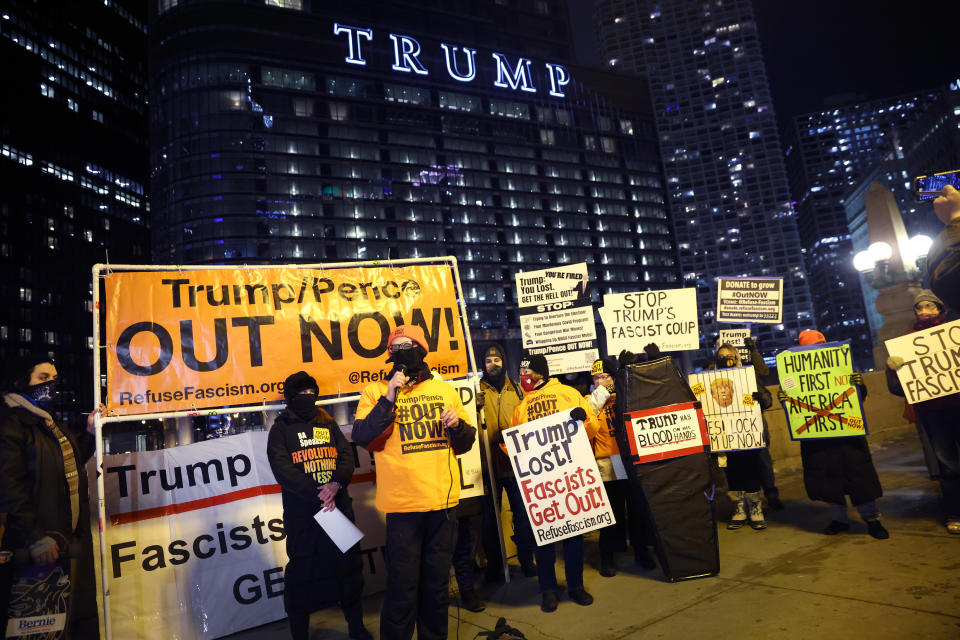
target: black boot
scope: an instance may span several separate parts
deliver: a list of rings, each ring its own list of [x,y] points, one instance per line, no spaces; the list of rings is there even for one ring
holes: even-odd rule
[[[460,594],[460,600],[462,608],[472,612],[482,612],[485,608],[485,604],[478,598],[474,592],[466,592]]]
[[[361,601],[359,598],[356,602],[343,608],[344,616],[348,624],[348,634],[351,640],[374,640],[373,636],[364,626]]]
[[[601,554],[601,559],[599,572],[602,577],[614,577],[617,572],[615,557],[612,552],[606,552]]]

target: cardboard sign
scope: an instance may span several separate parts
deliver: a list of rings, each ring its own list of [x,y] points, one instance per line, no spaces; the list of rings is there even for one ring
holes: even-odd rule
[[[762,448],[766,446],[763,434],[762,410],[752,396],[757,390],[756,376],[752,367],[735,367],[702,372],[689,376],[689,384],[696,398],[701,402],[710,440],[710,447],[712,452]]]
[[[523,347],[532,353],[546,356],[551,375],[589,370],[592,363],[599,355],[594,317],[588,289],[588,274],[586,262],[565,266],[515,274]]]
[[[760,277],[762,278],[718,278],[717,322],[730,323],[771,323],[778,324],[782,322],[783,278]]]
[[[568,410],[531,421],[502,431],[510,460],[538,546],[549,544],[614,524],[613,514],[590,443],[582,422],[571,418]]]
[[[366,267],[326,269],[266,268],[131,272],[114,272],[104,275],[107,355],[107,408],[114,415],[140,414],[282,401],[282,381],[293,372],[304,369],[318,381],[321,396],[349,394],[387,376],[387,340],[390,332],[401,323],[422,326],[429,346],[428,364],[446,379],[467,374],[467,351],[456,295],[454,273],[449,265],[417,265],[395,267]]]
[[[885,342],[889,354],[903,359],[904,363],[896,372],[903,388],[907,402],[914,404],[960,392],[960,319],[886,341]]]
[[[743,329],[720,329],[716,345],[717,350],[724,344],[729,344],[737,349],[742,364],[751,364],[750,352],[745,345],[745,340],[751,337],[751,333],[748,327]]]
[[[705,451],[708,440],[705,420],[698,401],[630,412],[625,415],[625,424],[630,444],[631,458],[635,464],[684,456]]]
[[[457,456],[458,465],[460,474],[460,500],[483,495],[484,491],[482,468],[482,435],[477,414],[475,384],[473,377],[448,382],[459,391],[461,400],[465,411],[472,419],[471,423],[477,427],[477,436],[470,450],[463,454]]]
[[[663,351],[693,350],[699,348],[699,326],[695,288],[658,291],[652,291],[604,295],[604,306],[599,310],[606,334],[608,354],[618,354],[624,349],[637,353],[642,352],[644,346],[653,342]]]
[[[868,435],[860,397],[856,387],[849,382],[853,372],[848,341],[794,347],[777,354],[777,370],[781,388],[790,398],[784,404],[791,436],[793,440],[858,436]]]

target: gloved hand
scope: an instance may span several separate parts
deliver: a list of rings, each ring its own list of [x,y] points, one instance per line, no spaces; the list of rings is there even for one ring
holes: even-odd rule
[[[752,351],[756,348],[756,342],[750,337],[744,337],[744,346],[747,350]]]
[[[581,421],[585,421],[587,419],[587,415],[585,411],[582,407],[574,407],[570,412],[570,417],[575,420]]]
[[[782,402],[786,402],[790,400],[790,398],[786,392],[781,389],[778,392],[777,396],[779,401]]]
[[[653,360],[661,357],[661,352],[658,346],[654,343],[651,343],[644,346],[644,352],[646,353],[649,360]]]
[[[32,559],[38,564],[53,564],[59,557],[59,550],[56,541],[49,536],[44,536],[28,546]]]
[[[610,390],[603,386],[599,386],[591,393],[587,401],[598,415],[605,405],[611,396]]]
[[[476,403],[477,409],[483,409],[485,401],[485,395],[484,391],[480,390],[476,394]]]
[[[618,363],[620,367],[627,365],[632,364],[638,361],[638,356],[632,352],[625,349],[620,352],[618,359]]]
[[[756,391],[752,393],[753,400],[754,399],[757,403],[761,402],[761,398],[762,396],[761,392],[757,391]]]
[[[862,374],[859,372],[854,372],[850,377],[850,385],[863,385],[864,383]]]
[[[904,361],[903,357],[895,356],[890,356],[886,361],[886,365],[891,371],[896,371],[903,365]]]

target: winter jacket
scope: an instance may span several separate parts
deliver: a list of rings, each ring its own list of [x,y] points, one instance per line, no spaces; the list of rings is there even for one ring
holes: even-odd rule
[[[49,415],[18,394],[10,393],[0,401],[0,513],[7,514],[6,530],[2,542],[3,549],[22,549],[46,535],[47,530],[59,532],[69,540],[92,539],[89,523],[88,485],[84,464],[93,452],[93,439],[85,432],[79,437],[66,428],[58,426]],[[64,468],[63,450],[53,429],[59,430],[73,451],[78,475],[76,513],[72,513],[70,490]]]
[[[865,436],[837,438],[809,439],[801,440],[801,456],[805,489],[810,499],[836,504],[845,503],[844,495],[849,495],[855,506],[881,497],[883,492]],[[866,398],[866,386],[858,385],[861,398]]]
[[[607,401],[597,414],[599,426],[594,442],[594,452],[597,459],[605,458],[616,455],[619,455],[620,451],[616,438],[616,393],[610,395]]]
[[[360,597],[363,589],[362,564],[358,544],[343,554],[313,517],[323,507],[317,496],[319,485],[334,481],[341,486],[334,499],[337,508],[353,521],[352,501],[347,490],[355,468],[354,452],[336,422],[322,409],[311,422],[306,422],[287,409],[277,417],[268,435],[267,456],[275,477],[281,488],[287,554],[290,560],[285,570],[284,606],[288,613],[309,612],[336,605],[341,601],[353,601]]]
[[[476,437],[476,430],[465,410],[456,389],[435,374],[421,382],[398,389],[395,403],[386,399],[387,382],[374,382],[363,389],[351,435],[354,442],[375,453],[377,480],[376,507],[384,513],[426,512],[456,506],[460,495],[459,468],[454,456],[469,451]],[[444,430],[440,416],[446,406],[454,408],[460,419],[458,427]]]
[[[510,427],[514,411],[523,399],[523,389],[516,383],[506,376],[502,390],[498,391],[485,380],[480,380],[480,388],[484,395],[484,405],[483,409],[487,434],[489,442],[494,474],[496,478],[506,479],[511,478],[513,474],[510,461],[499,445],[503,442],[502,430]]]
[[[960,220],[953,220],[941,232],[935,240],[928,255],[928,272],[930,279],[930,288],[947,306],[955,311],[960,311]]]
[[[511,426],[516,426],[556,413],[570,410],[576,407],[582,408],[587,415],[584,426],[589,439],[593,443],[600,426],[595,413],[586,400],[577,390],[572,387],[562,384],[556,378],[550,378],[545,384],[527,393],[514,412],[511,422]]]

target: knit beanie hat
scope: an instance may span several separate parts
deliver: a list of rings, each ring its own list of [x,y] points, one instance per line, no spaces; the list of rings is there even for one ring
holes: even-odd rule
[[[923,289],[916,296],[913,303],[915,307],[919,302],[931,302],[937,305],[937,306],[941,311],[945,311],[945,305],[941,299],[934,294],[931,290]]]
[[[520,363],[520,368],[527,368],[541,375],[545,379],[550,378],[548,365],[546,359],[543,355],[535,354],[530,354],[529,352],[525,352]]]
[[[406,337],[410,339],[415,343],[421,346],[425,352],[429,353],[429,349],[423,329],[417,325],[401,325],[391,332],[388,339],[388,348],[397,338]]]
[[[814,330],[806,330],[799,333],[798,340],[799,344],[803,346],[826,342],[825,336],[821,332]]]
[[[313,389],[319,395],[319,388],[315,379],[304,371],[299,371],[286,378],[283,387],[283,392],[285,400],[289,400],[297,395],[304,390],[309,389]]]
[[[611,357],[607,357],[603,358],[599,358],[593,362],[590,373],[591,377],[603,373],[609,374],[611,376],[615,376],[617,372],[616,362]]]

